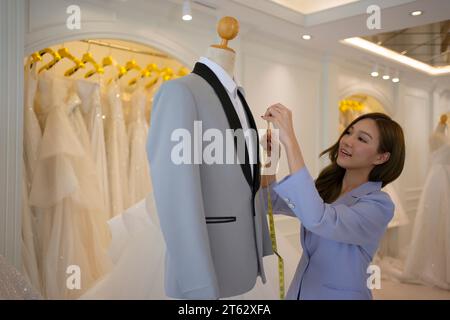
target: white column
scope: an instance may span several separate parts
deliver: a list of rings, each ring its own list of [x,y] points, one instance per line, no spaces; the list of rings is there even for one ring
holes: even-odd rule
[[[21,266],[21,253],[20,249],[21,239],[21,177],[22,162],[23,96],[24,87],[23,82],[23,65],[25,21],[25,0],[0,0],[0,64],[1,68],[0,77],[0,254],[17,267]]]

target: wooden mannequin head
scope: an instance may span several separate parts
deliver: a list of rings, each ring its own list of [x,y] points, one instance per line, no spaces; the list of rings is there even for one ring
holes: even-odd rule
[[[222,40],[220,44],[211,45],[207,50],[206,57],[218,64],[232,77],[234,73],[235,59],[235,51],[231,48],[228,47],[228,42],[236,37],[239,31],[239,22],[235,18],[226,16],[226,17],[221,18],[217,26],[217,31]]]

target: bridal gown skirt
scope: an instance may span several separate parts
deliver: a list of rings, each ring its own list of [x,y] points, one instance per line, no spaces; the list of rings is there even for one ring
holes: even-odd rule
[[[433,163],[429,173],[420,199],[413,232],[412,240],[405,266],[403,277],[408,281],[421,283],[439,287],[448,290],[450,289],[450,146],[446,146],[437,150],[433,155]]]

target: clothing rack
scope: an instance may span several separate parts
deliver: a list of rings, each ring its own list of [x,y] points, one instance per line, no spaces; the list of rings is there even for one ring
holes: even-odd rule
[[[131,48],[117,44],[113,44],[108,42],[97,40],[81,40],[79,41],[84,42],[86,43],[100,46],[107,47],[124,51],[132,52],[134,53],[148,55],[155,57],[166,59],[172,59],[168,55],[159,53]]]

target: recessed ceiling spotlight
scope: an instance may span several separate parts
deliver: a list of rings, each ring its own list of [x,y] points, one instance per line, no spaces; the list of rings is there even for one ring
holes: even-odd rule
[[[414,11],[410,13],[412,16],[419,16],[423,14],[423,11],[419,10],[415,11]]]
[[[302,39],[305,40],[309,40],[313,37],[312,36],[308,34],[304,34],[303,36],[302,34]]]
[[[399,72],[397,69],[392,79],[392,82],[397,83],[400,81],[399,76]]]
[[[191,3],[191,1],[189,0],[185,0],[183,4],[182,14],[182,18],[184,21],[188,21],[192,20]]]
[[[379,75],[378,69],[378,65],[376,64],[375,64],[372,69],[371,73],[369,74],[373,77],[378,77]]]
[[[386,67],[383,74],[382,79],[384,80],[388,80],[390,79],[389,68]]]

